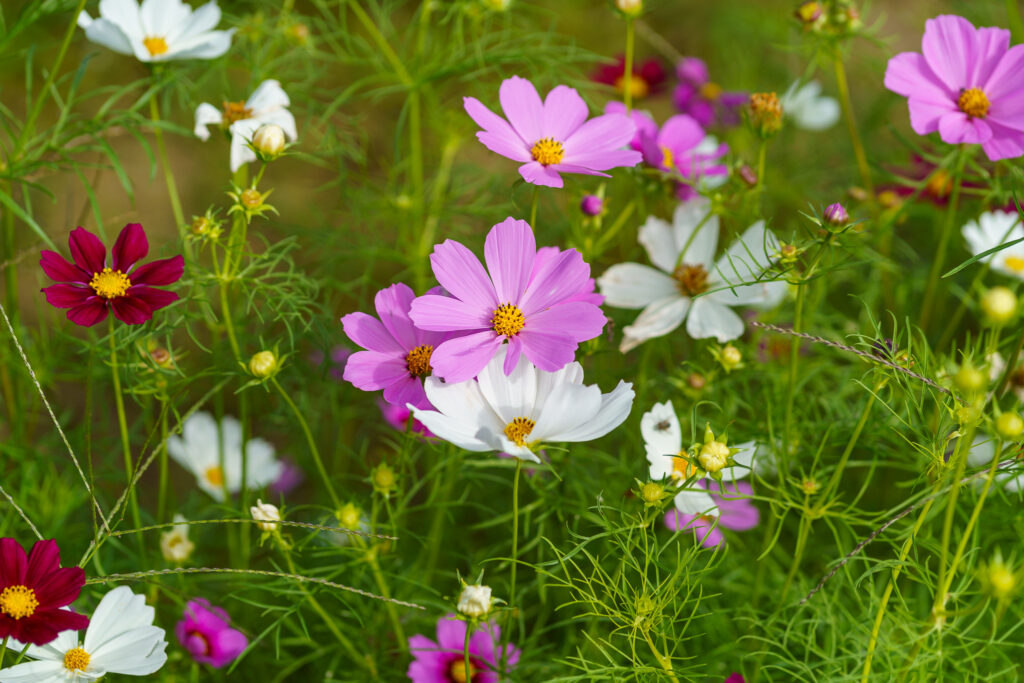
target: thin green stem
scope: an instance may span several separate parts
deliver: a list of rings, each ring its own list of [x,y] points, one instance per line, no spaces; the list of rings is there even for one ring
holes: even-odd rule
[[[1015,44],[1024,40],[1024,21],[1022,21],[1021,13],[1018,7],[1019,0],[1005,0],[1008,17],[1008,22]]]
[[[944,606],[946,597],[945,588],[948,584],[947,573],[948,569],[947,564],[949,547],[955,515],[957,501],[962,484],[963,474],[966,467],[968,453],[973,442],[975,429],[973,425],[967,428],[965,433],[961,434],[954,455],[955,460],[953,464],[955,468],[947,503],[943,525],[937,584],[943,589],[936,593],[933,609],[937,615]]]
[[[534,185],[532,192],[530,216],[530,226],[536,231],[536,223],[539,200],[539,186]]]
[[[464,667],[463,680],[471,680],[473,669],[470,660],[470,641],[473,630],[474,622],[467,622],[464,643],[463,661]]]
[[[622,83],[624,101],[627,113],[631,111],[632,107],[633,85],[632,86],[634,53],[635,33],[634,19],[631,17],[626,17],[626,39],[624,63],[624,69]]]
[[[134,472],[131,449],[117,358],[115,335],[114,319],[112,315],[108,317],[110,360],[111,374],[114,387],[114,394],[127,481],[129,489],[128,493],[132,514],[133,521],[136,527],[141,526],[141,519],[136,491],[132,484]]]
[[[643,629],[643,634],[649,648],[661,667],[672,681],[679,681],[673,670],[671,658],[661,653],[654,643],[650,636],[648,629]]]
[[[758,152],[757,177],[754,190],[754,194],[756,213],[760,216],[761,208],[761,200],[764,189],[764,180],[766,169],[766,163],[768,143],[766,139],[761,139],[759,143]]]
[[[519,488],[522,466],[522,459],[516,457],[516,464],[513,481],[512,520],[512,540],[509,597],[508,602],[508,612],[510,616],[511,622],[502,634],[502,642],[501,657],[503,665],[506,657],[507,644],[511,638],[511,631],[516,619],[515,603],[516,599],[516,578],[518,558],[519,493]]]
[[[789,374],[787,392],[784,433],[785,452],[779,461],[784,479],[788,471],[788,460],[792,450],[793,440],[793,420],[794,406],[798,376],[799,352],[801,339],[794,336],[791,341]],[[809,278],[813,275],[824,253],[826,246],[822,245],[813,260],[797,290],[794,317],[793,332],[803,332],[803,312]]]
[[[306,438],[320,476],[326,487],[333,503],[335,510],[341,510],[342,504],[327,472],[305,417],[289,395],[275,378],[271,378],[271,382],[291,409],[297,420]]]
[[[158,494],[157,517],[158,521],[163,521],[166,507],[169,476],[168,465],[168,452],[167,448],[168,434],[168,416],[169,407],[165,401],[161,409],[160,422],[161,439],[159,456],[160,460],[159,465],[160,481]]]
[[[928,278],[928,282],[924,297],[919,327],[926,332],[932,311],[936,302],[938,286],[943,270],[946,254],[956,218],[958,202],[962,184],[963,169],[967,158],[966,146],[960,146],[954,165],[953,185],[942,230],[933,263]]]
[[[862,182],[872,204],[875,205],[875,198],[874,187],[864,147],[860,138],[853,110],[845,69],[840,51],[837,47],[833,55],[834,68],[840,102],[847,124],[852,146]]]
[[[7,649],[10,636],[9,635],[4,637],[2,644],[0,647],[0,667],[2,667],[3,661],[5,657]]]
[[[159,124],[161,120],[158,99],[158,93],[154,93],[150,99],[150,116],[153,123],[153,133],[164,176],[173,215],[185,255],[186,262],[190,262],[192,258],[190,243],[187,239],[187,228],[178,191],[167,153],[162,129]]]
[[[230,345],[236,359],[241,360],[240,348],[236,338],[230,304],[227,283],[222,277],[219,287],[219,291],[222,313]]]

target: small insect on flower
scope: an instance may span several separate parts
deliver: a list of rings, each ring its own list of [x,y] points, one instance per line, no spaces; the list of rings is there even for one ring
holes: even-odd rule
[[[85,616],[63,608],[77,599],[85,582],[85,573],[81,567],[61,568],[58,544],[53,540],[37,541],[28,555],[14,538],[1,538],[0,543],[0,639],[12,638],[21,642],[39,646],[50,643],[63,631],[85,629],[89,624],[89,619]]]
[[[182,646],[197,662],[210,665],[214,668],[221,668],[234,661],[248,646],[248,638],[240,631],[230,627],[230,618],[226,611],[221,608],[212,606],[206,599],[198,598],[189,601],[186,605],[182,620],[178,622],[175,629],[176,637]]]
[[[106,319],[109,312],[126,324],[135,325],[144,323],[151,319],[154,312],[178,300],[178,294],[159,288],[177,282],[183,275],[184,261],[181,255],[136,267],[137,263],[147,255],[149,247],[143,227],[136,222],[125,226],[118,236],[108,262],[106,248],[96,235],[80,227],[69,233],[69,246],[74,265],[55,252],[46,250],[41,253],[40,265],[45,273],[58,284],[42,289],[48,302],[55,307],[68,309],[67,318],[80,326],[92,326]]]

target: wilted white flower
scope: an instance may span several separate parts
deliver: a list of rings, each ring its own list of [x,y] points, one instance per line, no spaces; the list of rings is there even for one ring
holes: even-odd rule
[[[811,81],[801,86],[799,81],[795,81],[781,98],[784,116],[789,119],[799,128],[816,131],[823,130],[831,127],[838,122],[840,115],[840,109],[838,101],[834,98],[820,95],[822,88],[820,83],[816,81]]]
[[[962,229],[962,233],[974,255],[982,253],[1001,245],[1024,239],[1024,227],[1018,214],[1014,212],[1000,211],[983,212],[977,219],[967,222]],[[1024,240],[981,259],[985,263],[991,263],[992,270],[1024,280]]]
[[[492,590],[489,586],[479,585],[466,585],[463,589],[459,597],[457,607],[458,612],[466,616],[473,618],[480,618],[488,614],[491,610],[492,596]]]
[[[271,532],[278,528],[279,524],[271,523],[281,521],[281,517],[280,512],[277,507],[272,504],[264,503],[259,499],[257,499],[257,504],[250,507],[250,512],[254,520],[258,522],[257,527],[261,530],[267,532]]]
[[[234,29],[223,31],[214,30],[221,18],[221,12],[215,0],[195,10],[181,0],[143,0],[140,6],[136,0],[101,0],[99,4],[99,17],[94,19],[84,10],[78,17],[78,24],[85,32],[88,39],[121,54],[134,56],[142,62],[158,62],[186,59],[212,59],[223,55],[229,48]]]
[[[198,106],[195,113],[195,135],[204,141],[210,138],[208,127],[214,125],[227,129],[231,135],[230,166],[233,173],[243,165],[257,160],[256,153],[247,145],[257,131],[266,124],[278,125],[289,140],[297,140],[297,129],[294,117],[288,110],[290,100],[277,80],[266,80],[259,85],[246,102],[225,102],[222,110],[206,102]]]
[[[166,561],[177,564],[181,564],[188,560],[195,548],[194,543],[189,540],[189,526],[185,524],[186,518],[182,515],[176,514],[173,519],[175,525],[169,530],[162,533],[160,543],[162,554]]]

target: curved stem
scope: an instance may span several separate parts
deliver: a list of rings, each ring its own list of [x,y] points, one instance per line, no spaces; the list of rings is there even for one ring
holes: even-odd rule
[[[958,150],[954,166],[953,184],[946,215],[933,263],[928,278],[928,282],[924,297],[919,327],[926,332],[933,308],[936,302],[938,285],[941,278],[942,272],[949,243],[956,217],[958,202],[962,184],[963,171],[967,156],[965,147],[961,146]]]
[[[271,378],[271,382],[291,409],[297,420],[306,438],[317,468],[332,500],[335,510],[340,510],[342,505],[325,468],[315,441],[304,416],[288,394],[275,378]]]

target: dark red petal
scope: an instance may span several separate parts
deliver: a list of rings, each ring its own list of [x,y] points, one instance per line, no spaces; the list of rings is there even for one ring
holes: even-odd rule
[[[91,279],[91,275],[65,260],[62,256],[55,252],[48,250],[41,251],[40,265],[47,276],[57,282],[82,282],[86,283]]]
[[[97,297],[92,297],[81,305],[68,310],[67,318],[76,324],[83,326],[91,326],[105,320],[107,316],[107,307],[104,299]]]
[[[53,570],[42,576],[29,575],[28,580],[34,583],[30,586],[36,593],[36,597],[39,602],[39,610],[57,609],[69,604],[78,598],[85,581],[84,570],[78,566]]]
[[[21,545],[14,538],[1,538],[0,543],[0,586],[5,587],[13,585],[23,585],[27,564],[27,556]]]
[[[155,311],[172,303],[180,298],[178,294],[174,292],[153,287],[145,286],[132,286],[128,291],[126,295],[140,299],[150,306],[151,311]]]
[[[26,573],[29,587],[33,587],[41,580],[45,580],[46,576],[60,568],[59,546],[54,539],[36,541],[28,555]]]
[[[151,319],[152,315],[152,308],[142,299],[132,296],[123,296],[111,300],[114,315],[123,322],[130,325],[142,324]]]
[[[136,284],[155,285],[160,286],[172,284],[182,278],[184,267],[183,256],[179,255],[171,258],[153,261],[138,268],[130,275],[131,283]]]
[[[68,308],[83,305],[89,298],[95,296],[92,289],[78,285],[66,284],[61,283],[40,290],[45,294],[47,302],[51,305],[58,308]]]
[[[129,223],[122,229],[112,250],[112,268],[126,272],[137,262],[146,256],[148,252],[148,242],[142,226],[137,223]]]
[[[81,227],[78,227],[69,234],[69,245],[72,256],[78,266],[88,272],[93,273],[101,271],[105,265],[106,249],[97,236]]]
[[[32,617],[43,619],[52,627],[59,632],[69,630],[82,630],[88,627],[89,621],[88,616],[67,610],[57,609],[39,611]]]
[[[11,628],[11,637],[16,640],[22,643],[29,643],[39,646],[49,643],[56,639],[58,632],[45,621],[39,620],[32,618],[16,620]]]

